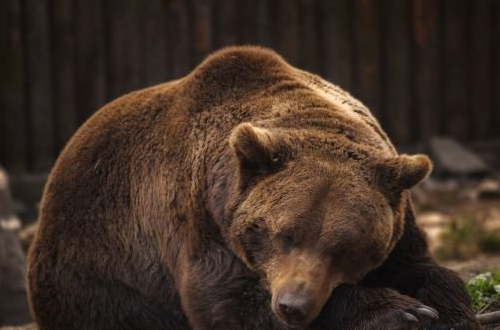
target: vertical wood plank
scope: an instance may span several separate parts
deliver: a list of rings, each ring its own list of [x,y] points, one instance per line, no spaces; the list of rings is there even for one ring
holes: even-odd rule
[[[217,48],[230,45],[234,45],[238,43],[238,32],[236,28],[238,24],[238,7],[236,2],[231,0],[214,0],[214,13],[215,21],[214,28],[216,36],[215,39],[215,44]]]
[[[241,1],[237,9],[237,18],[239,22],[238,27],[239,30],[238,35],[238,44],[243,45],[256,44],[252,41],[256,40],[255,29],[252,33],[252,27],[254,27],[256,18],[255,13],[256,8],[255,8],[254,4],[247,1]]]
[[[65,0],[52,0],[50,4],[51,18],[52,54],[53,78],[53,95],[55,116],[54,117],[54,125],[55,151],[58,153],[77,128],[77,113],[75,87],[75,31],[73,5],[73,1]]]
[[[28,147],[26,122],[27,123],[25,94],[25,49],[23,43],[23,38],[24,30],[22,22],[23,9],[19,0],[6,0],[1,2],[0,13],[1,34],[0,45],[0,75],[1,79],[0,94],[0,110],[2,115],[0,125],[0,141],[2,152],[0,163],[11,173],[17,173],[25,171],[28,167],[27,160]]]
[[[171,61],[170,65],[171,65],[170,71],[172,72],[173,78],[178,78],[189,72],[191,68],[191,50],[190,46],[191,42],[190,37],[191,33],[190,32],[191,23],[188,14],[188,12],[185,1],[181,0],[169,0],[167,4],[167,21],[168,25],[167,29],[168,33],[167,38],[169,46],[169,50]]]
[[[145,86],[151,86],[166,81],[171,74],[166,70],[170,59],[167,56],[167,45],[166,38],[167,34],[165,13],[166,15],[165,0],[150,0],[145,2],[140,6],[141,24],[141,29],[142,69],[143,82]]]
[[[442,66],[440,60],[440,51],[442,48],[440,41],[440,36],[441,32],[439,28],[440,1],[432,0],[413,0],[412,21],[414,64],[413,69],[413,84],[414,88],[413,111],[417,112],[418,116],[417,120],[418,126],[418,137],[420,141],[425,141],[431,138],[432,136],[440,133],[441,124],[443,120],[441,102],[442,89],[441,78]]]
[[[468,115],[472,123],[472,135],[474,139],[485,139],[493,136],[493,127],[490,122],[494,119],[491,98],[492,100],[492,62],[492,45],[490,44],[492,28],[490,0],[476,0],[469,4],[473,9],[469,12],[471,16],[471,45],[470,49],[471,71],[471,105]]]
[[[272,20],[270,16],[269,11],[268,0],[255,0],[254,4],[256,11],[255,15],[256,19],[254,32],[256,36],[256,40],[253,43],[269,47],[271,47],[271,40],[269,32],[270,29],[273,24],[271,24]]]
[[[393,0],[383,0],[382,14],[383,34],[384,38],[382,50],[383,83],[382,96],[382,117],[386,119],[386,125],[384,125],[394,142],[399,145],[408,145],[411,141],[413,137],[413,132],[415,123],[411,121],[410,104],[410,46],[409,42],[410,38],[410,3],[407,1]]]
[[[238,14],[239,20],[243,23],[240,23],[241,27],[241,31],[239,41],[240,44],[245,44],[269,46],[270,44],[269,27],[270,29],[269,20],[269,8],[268,4],[269,0],[257,0],[253,1],[242,1],[238,7]]]
[[[270,2],[270,15],[274,21],[274,25],[270,32],[272,36],[272,45],[275,50],[293,65],[298,65],[299,54],[298,35],[298,5],[297,0],[275,0]]]
[[[139,5],[141,5],[140,0],[105,0],[105,10],[108,50],[107,48],[109,83],[109,98],[113,99],[125,93],[138,89],[142,85],[142,80],[140,66],[141,60],[141,52],[139,30]]]
[[[319,3],[318,0],[299,0],[298,5],[298,11],[300,16],[299,23],[300,21],[299,38],[299,58],[298,65],[303,69],[311,72],[318,73],[319,67],[318,30],[319,23],[317,17]]]
[[[444,88],[444,99],[445,133],[449,134],[461,140],[466,139],[470,134],[468,111],[470,107],[468,67],[468,45],[470,38],[468,27],[467,0],[444,0]]]
[[[321,5],[320,9],[321,15],[322,57],[321,61],[323,64],[323,73],[326,78],[332,82],[348,90],[352,89],[352,42],[353,38],[351,25],[352,15],[352,5],[351,0],[333,0],[331,1],[321,1]]]
[[[193,17],[192,42],[193,44],[193,57],[194,65],[197,65],[210,51],[212,47],[213,35],[212,26],[213,28],[212,19],[212,1],[208,0],[191,0],[191,10]]]
[[[75,76],[76,80],[78,119],[79,123],[84,121],[107,101],[105,47],[105,35],[103,13],[101,0],[75,1],[76,27],[76,63]]]
[[[5,124],[6,116],[4,112],[3,79],[0,79],[0,165],[5,164],[5,160],[7,155],[5,148],[6,130]],[[7,49],[8,45],[8,26],[7,19],[8,21],[7,12],[8,12],[7,1],[2,1],[0,4],[0,49]],[[6,71],[6,66],[4,62],[8,59],[2,52],[0,55],[0,76],[5,77],[4,71]]]
[[[380,60],[380,0],[354,0],[354,6],[355,31],[354,40],[354,56],[355,60],[353,85],[354,93],[362,102],[368,106],[374,115],[383,120],[380,115],[381,75]]]
[[[29,130],[29,138],[31,169],[35,171],[46,171],[50,169],[54,160],[54,142],[53,133],[54,127],[53,122],[52,77],[50,46],[50,39],[48,5],[46,0],[25,0],[26,10],[25,14],[26,24],[26,45],[28,88]]]
[[[500,137],[500,130],[497,128],[500,127],[500,0],[492,0],[492,4],[491,8],[492,14],[493,28],[491,36],[491,42],[493,46],[493,54],[492,56],[493,60],[492,67],[493,82],[492,80],[493,92],[492,90],[493,97],[492,101],[493,105],[493,117],[491,125],[493,126],[496,137]]]

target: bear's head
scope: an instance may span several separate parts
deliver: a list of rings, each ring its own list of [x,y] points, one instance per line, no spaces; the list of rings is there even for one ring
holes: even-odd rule
[[[234,129],[229,140],[232,154],[238,165],[238,190],[241,195],[231,211],[231,220],[225,235],[230,247],[247,266],[259,276],[272,297],[272,310],[281,321],[291,328],[304,327],[318,315],[335,287],[342,283],[355,283],[385,260],[402,233],[406,190],[423,180],[431,170],[431,164],[428,158],[422,155],[403,155],[390,158],[353,156],[339,138],[337,149],[326,137],[308,137],[298,131],[291,133],[277,129],[257,127],[249,123],[243,123]]]

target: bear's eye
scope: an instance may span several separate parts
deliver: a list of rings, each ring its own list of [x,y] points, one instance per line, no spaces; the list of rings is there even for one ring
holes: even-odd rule
[[[280,245],[285,252],[289,252],[293,246],[295,242],[295,237],[294,239],[293,235],[286,233],[282,233],[278,235],[278,240],[279,238]]]
[[[280,163],[282,159],[283,158],[281,154],[277,153],[273,153],[271,156],[271,162],[276,165]]]
[[[258,218],[248,226],[247,231],[247,232],[254,233],[258,233],[262,231],[264,226],[263,224],[264,220],[265,219],[259,218]]]

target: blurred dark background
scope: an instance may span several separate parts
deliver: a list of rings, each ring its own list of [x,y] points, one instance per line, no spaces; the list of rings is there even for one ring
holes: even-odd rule
[[[127,92],[183,76],[213,50],[227,45],[242,44],[259,44],[273,48],[294,65],[318,74],[349,91],[369,107],[398,146],[410,146],[425,142],[434,135],[448,135],[461,142],[490,141],[500,138],[500,0],[154,0],[1,0],[0,5],[0,162],[10,174],[15,193],[21,183],[23,193],[38,196],[40,186],[61,149],[76,129],[95,111],[105,103]]]

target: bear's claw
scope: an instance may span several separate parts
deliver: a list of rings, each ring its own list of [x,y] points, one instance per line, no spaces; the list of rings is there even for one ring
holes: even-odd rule
[[[404,314],[404,318],[407,324],[407,329],[412,329],[410,330],[416,329],[420,328],[419,327],[420,322],[418,318],[413,315],[413,314],[405,312]]]
[[[419,307],[407,309],[404,313],[404,319],[406,323],[406,328],[412,330],[421,328],[425,328],[430,325],[433,321],[437,320],[439,316],[438,312],[434,309],[427,306],[422,306],[424,307]]]
[[[439,315],[437,311],[430,307],[426,306],[424,307],[420,307],[409,310],[410,313],[415,314],[419,318],[420,322],[421,323],[425,324],[429,324],[433,321],[437,320],[439,317]]]

